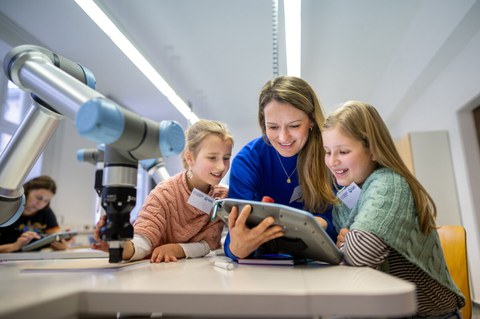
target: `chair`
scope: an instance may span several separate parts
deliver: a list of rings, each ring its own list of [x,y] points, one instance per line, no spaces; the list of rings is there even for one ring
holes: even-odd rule
[[[470,287],[468,270],[466,232],[463,226],[455,225],[447,225],[439,227],[437,230],[440,238],[442,248],[449,271],[454,281],[465,297],[465,306],[461,309],[463,319],[470,319],[472,312],[472,306],[470,292]]]

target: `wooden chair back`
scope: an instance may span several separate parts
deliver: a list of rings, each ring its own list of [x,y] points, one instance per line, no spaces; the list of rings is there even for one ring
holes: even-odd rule
[[[470,290],[470,286],[468,268],[466,232],[463,226],[455,225],[446,225],[438,228],[438,232],[440,239],[442,248],[450,274],[457,286],[462,292],[466,299],[466,304],[461,310],[463,319],[471,319],[472,309]]]

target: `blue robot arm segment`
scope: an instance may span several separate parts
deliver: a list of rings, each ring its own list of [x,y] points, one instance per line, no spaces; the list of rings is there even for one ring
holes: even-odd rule
[[[110,244],[110,262],[121,262],[123,242],[133,236],[133,230],[129,220],[129,214],[136,201],[136,174],[139,160],[175,155],[182,151],[185,143],[183,131],[178,123],[171,121],[154,122],[117,105],[93,89],[95,81],[91,72],[80,65],[41,47],[27,45],[14,48],[4,58],[4,70],[10,80],[25,91],[31,92],[34,97],[32,116],[26,119],[29,125],[22,123],[0,158],[0,226],[11,222],[23,208],[20,199],[23,195],[23,182],[54,131],[64,116],[72,120],[76,119],[77,130],[81,135],[98,143],[104,143],[104,165],[102,181],[102,205],[107,213],[107,224],[103,239]],[[28,154],[20,151],[28,149]]]

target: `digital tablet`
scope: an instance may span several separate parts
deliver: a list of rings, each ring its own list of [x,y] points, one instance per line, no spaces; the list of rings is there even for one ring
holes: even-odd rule
[[[65,239],[68,240],[78,234],[75,232],[59,232],[61,233],[50,234],[52,235],[47,235],[24,246],[22,249],[24,252],[36,250],[44,247],[49,245],[53,242],[56,241],[60,241],[61,239]]]
[[[233,206],[237,206],[240,212],[245,205],[251,205],[252,209],[247,220],[247,227],[253,227],[258,224],[265,218],[270,216],[275,219],[275,224],[283,227],[284,231],[284,237],[278,238],[268,245],[279,253],[289,254],[294,258],[306,258],[331,264],[339,264],[343,258],[342,254],[335,244],[311,213],[284,205],[273,203],[226,198],[214,201],[210,218],[214,221],[217,216],[227,224],[229,214]]]

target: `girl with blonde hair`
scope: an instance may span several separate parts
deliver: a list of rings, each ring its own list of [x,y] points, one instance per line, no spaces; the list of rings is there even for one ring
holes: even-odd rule
[[[154,263],[176,261],[181,258],[190,258],[201,257],[216,249],[221,248],[221,235],[224,223],[219,219],[211,223],[209,213],[188,200],[193,196],[202,196],[209,199],[226,197],[228,189],[219,184],[230,168],[230,160],[234,141],[226,126],[222,122],[206,120],[199,120],[186,131],[186,146],[182,156],[185,170],[158,184],[150,193],[145,201],[137,219],[134,223],[134,239],[125,243],[122,259],[127,260],[137,260],[149,257],[150,261]],[[108,251],[108,244],[100,239],[99,229],[105,224],[105,217],[98,222],[93,248]]]
[[[378,269],[416,284],[417,302],[417,315],[410,318],[462,318],[459,309],[465,305],[464,297],[454,283],[448,271],[435,224],[436,208],[432,198],[402,161],[395,146],[387,127],[376,109],[371,105],[356,101],[349,101],[328,116],[322,128],[322,137],[326,154],[325,162],[337,184],[344,187],[348,191],[338,193],[341,200],[334,206],[333,213],[334,225],[339,233],[337,244],[343,252],[345,264],[356,266],[367,266]]]

